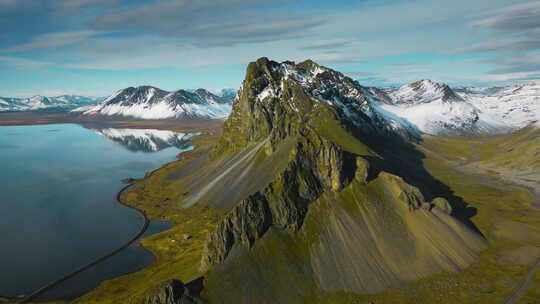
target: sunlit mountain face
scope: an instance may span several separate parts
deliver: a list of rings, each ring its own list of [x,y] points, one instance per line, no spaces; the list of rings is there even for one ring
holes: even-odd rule
[[[118,143],[130,151],[139,152],[157,152],[171,147],[175,147],[182,150],[188,149],[190,147],[188,140],[192,137],[199,134],[197,133],[179,133],[165,130],[147,129],[129,129],[107,128],[102,129],[91,129],[94,131]]]

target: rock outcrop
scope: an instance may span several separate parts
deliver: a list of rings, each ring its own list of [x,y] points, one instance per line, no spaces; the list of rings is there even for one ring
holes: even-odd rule
[[[291,158],[286,169],[275,177],[274,181],[266,187],[238,203],[228,214],[218,226],[215,233],[211,234],[206,247],[207,254],[203,257],[202,268],[207,270],[212,265],[223,261],[232,247],[236,244],[241,244],[247,247],[251,247],[257,239],[261,238],[268,229],[272,226],[282,229],[296,231],[300,228],[310,203],[319,197],[323,191],[338,191],[350,183],[356,174],[365,180],[367,176],[367,161],[341,148],[320,136],[314,135],[310,137],[302,137],[290,153]],[[364,167],[358,171],[356,167],[358,162]]]
[[[201,304],[206,303],[201,300],[195,292],[178,280],[168,280],[148,290],[142,295],[129,300],[128,304]]]

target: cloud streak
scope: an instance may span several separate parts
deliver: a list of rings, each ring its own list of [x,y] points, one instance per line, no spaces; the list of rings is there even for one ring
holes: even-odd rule
[[[25,68],[36,68],[43,67],[49,65],[49,63],[33,60],[28,59],[24,58],[7,56],[0,56],[0,63],[16,67]]]
[[[359,44],[357,41],[350,39],[332,39],[330,40],[321,40],[305,43],[299,46],[300,51],[301,50],[322,50],[335,49],[347,47]]]
[[[494,16],[476,21],[471,23],[472,27],[491,30],[496,32],[497,38],[484,42],[476,44],[469,48],[460,49],[461,52],[500,52],[523,51],[535,50],[540,48],[540,1],[514,5],[501,9],[493,11]],[[506,37],[500,37],[506,33]]]
[[[320,17],[288,12],[275,8],[270,4],[281,1],[245,0],[233,0],[229,1],[219,0],[197,0],[193,1],[181,0],[165,0],[107,14],[97,18],[91,23],[92,29],[108,31],[114,30],[133,31],[139,31],[173,37],[182,38],[198,46],[207,47],[282,40],[303,37],[307,35],[310,30],[325,23],[325,19]]]
[[[27,51],[35,49],[52,48],[56,48],[69,45],[78,43],[87,39],[94,36],[98,35],[100,33],[93,31],[77,31],[75,32],[63,32],[49,33],[37,36],[32,41],[0,50],[4,52],[12,52]]]
[[[476,27],[492,29],[502,32],[509,33],[521,32],[540,28],[540,2],[538,1],[515,5],[494,11],[499,15],[474,22],[471,24]]]

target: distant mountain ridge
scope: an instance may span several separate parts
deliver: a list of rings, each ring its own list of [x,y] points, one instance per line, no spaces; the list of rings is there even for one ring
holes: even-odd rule
[[[100,103],[95,105],[75,109],[72,111],[84,115],[117,116],[144,119],[165,119],[169,118],[184,119],[206,118],[215,119],[226,118],[231,110],[232,102],[234,98],[228,91],[224,91],[223,95],[216,95],[205,89],[187,90],[182,89],[171,92],[150,86],[141,86],[137,87],[130,87],[119,91],[109,97]]]
[[[427,79],[420,80],[400,87],[391,87],[381,88],[364,86],[340,73],[318,65],[309,60],[301,64],[299,69],[291,69],[292,62],[284,62],[275,67],[287,77],[296,78],[315,97],[336,105],[346,114],[356,117],[355,122],[366,127],[374,122],[378,126],[370,128],[376,132],[396,131],[402,135],[413,136],[421,134],[442,135],[478,135],[508,133],[529,126],[540,126],[540,81],[508,86],[501,86],[488,88],[470,87],[453,87]],[[100,98],[71,95],[64,95],[53,97],[36,96],[29,98],[14,98],[0,97],[0,112],[61,110],[87,116],[116,117],[128,117],[136,119],[226,119],[232,110],[232,104],[237,94],[237,89],[205,90],[207,89],[166,91],[152,86],[127,87],[106,98]],[[280,88],[269,87],[260,94],[259,98],[263,99],[274,96],[279,92]],[[317,75],[326,73],[332,80],[332,84],[322,78],[315,81]],[[365,119],[366,112],[371,121],[366,124]]]
[[[0,97],[0,112],[19,111],[35,111],[58,110],[70,110],[78,107],[91,105],[102,101],[105,97],[92,97],[76,95],[63,95],[51,97],[48,97],[38,95],[28,98]]]
[[[532,125],[540,127],[540,81],[520,84],[502,87],[480,88],[456,88],[455,91],[464,99],[478,108],[482,111],[503,122],[515,129],[523,128]]]
[[[414,125],[424,134],[439,135],[478,135],[482,134],[503,132],[510,128],[506,124],[494,118],[467,101],[459,95],[451,88],[447,85],[434,82],[430,80],[421,80],[398,88],[382,89],[378,96],[381,107],[397,116],[402,118]]]
[[[423,79],[395,89],[391,89],[387,90],[387,94],[391,97],[395,104],[408,104],[412,105],[420,103],[428,103],[439,99],[443,101],[461,100],[461,97],[456,94],[448,85],[434,82],[428,79]]]
[[[423,133],[435,135],[473,135],[492,134],[509,132],[531,125],[539,125],[540,119],[540,82],[533,82],[525,84],[502,87],[483,88],[469,87],[452,88],[445,84],[437,83],[430,80],[421,80],[398,88],[372,89],[377,91],[377,97],[382,107],[397,116],[405,119],[414,125]]]

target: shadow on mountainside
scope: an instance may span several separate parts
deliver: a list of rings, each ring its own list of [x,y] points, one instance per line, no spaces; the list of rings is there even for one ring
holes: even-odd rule
[[[370,156],[366,157],[374,166],[369,178],[370,180],[376,178],[381,171],[385,171],[400,176],[409,184],[416,187],[420,190],[426,201],[431,201],[438,197],[446,198],[452,207],[452,215],[458,219],[472,230],[484,236],[471,220],[477,213],[477,209],[468,205],[462,198],[454,194],[454,192],[448,185],[437,179],[426,170],[423,164],[423,159],[425,159],[425,154],[415,148],[413,142],[398,136],[378,137],[367,135],[353,129],[353,134],[361,141],[381,157]],[[415,139],[416,143],[422,139]]]

